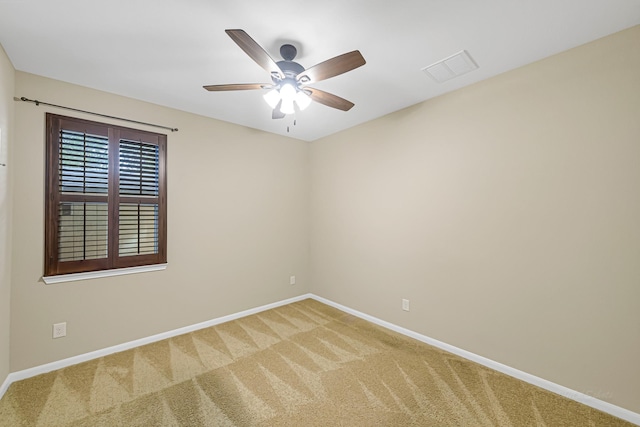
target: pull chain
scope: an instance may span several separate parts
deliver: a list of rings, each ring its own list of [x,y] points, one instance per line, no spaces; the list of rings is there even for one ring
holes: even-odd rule
[[[297,122],[297,120],[295,117],[293,121],[293,126],[296,126]],[[290,126],[287,126],[287,133],[291,132],[290,131]]]

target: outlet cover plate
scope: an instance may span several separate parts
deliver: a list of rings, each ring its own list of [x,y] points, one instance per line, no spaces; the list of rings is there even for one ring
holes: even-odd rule
[[[53,324],[53,338],[60,338],[66,336],[66,322],[62,322],[62,323]]]

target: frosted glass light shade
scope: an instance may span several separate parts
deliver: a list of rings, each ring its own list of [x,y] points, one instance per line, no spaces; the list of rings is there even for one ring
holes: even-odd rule
[[[283,84],[280,90],[280,96],[282,97],[283,103],[286,101],[294,101],[296,96],[296,88],[290,84]]]
[[[271,108],[275,108],[279,102],[281,98],[280,94],[276,89],[272,89],[264,95],[263,96],[263,97],[267,103]]]
[[[296,88],[289,84],[284,84],[280,90],[280,95],[282,99],[282,103],[280,109],[281,112],[285,114],[292,114],[295,112],[294,107],[294,101],[296,97]]]
[[[298,91],[296,94],[296,103],[301,111],[305,109],[309,106],[311,102],[311,98],[305,93],[302,91]]]
[[[283,97],[281,106],[280,107],[280,111],[284,114],[294,114],[295,110],[294,109],[294,103],[293,99],[287,99]]]

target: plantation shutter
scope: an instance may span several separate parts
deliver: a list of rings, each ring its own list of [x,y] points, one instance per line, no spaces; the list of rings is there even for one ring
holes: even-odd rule
[[[157,197],[159,193],[159,147],[156,145],[133,141],[120,140],[120,172],[119,191],[120,195],[149,196],[153,196]]]
[[[102,201],[90,201],[84,196],[93,195],[107,195],[109,172],[108,137],[70,130],[61,129],[59,135],[59,194],[60,192],[58,231],[58,261],[74,261],[107,258],[108,240],[108,214],[106,198]]]
[[[60,129],[59,166],[60,183],[59,191],[65,193],[101,194],[106,194],[108,189],[108,137]]]
[[[165,174],[166,136],[159,134],[50,114],[47,114],[47,161],[45,241],[45,276],[166,263],[166,181]]]
[[[119,193],[120,197],[119,214],[119,256],[126,256],[152,254],[158,253],[159,223],[159,167],[160,151],[157,145],[135,141],[119,140]],[[127,199],[136,199],[132,202],[128,202]]]

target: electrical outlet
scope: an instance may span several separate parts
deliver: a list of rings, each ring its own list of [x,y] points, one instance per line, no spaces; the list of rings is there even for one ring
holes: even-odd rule
[[[58,338],[66,336],[66,322],[62,322],[62,323],[53,324],[53,339]]]
[[[402,299],[402,308],[404,311],[408,311],[410,310],[409,301],[408,299]]]
[[[290,285],[295,285],[296,283],[296,277],[294,276],[290,276]]]

